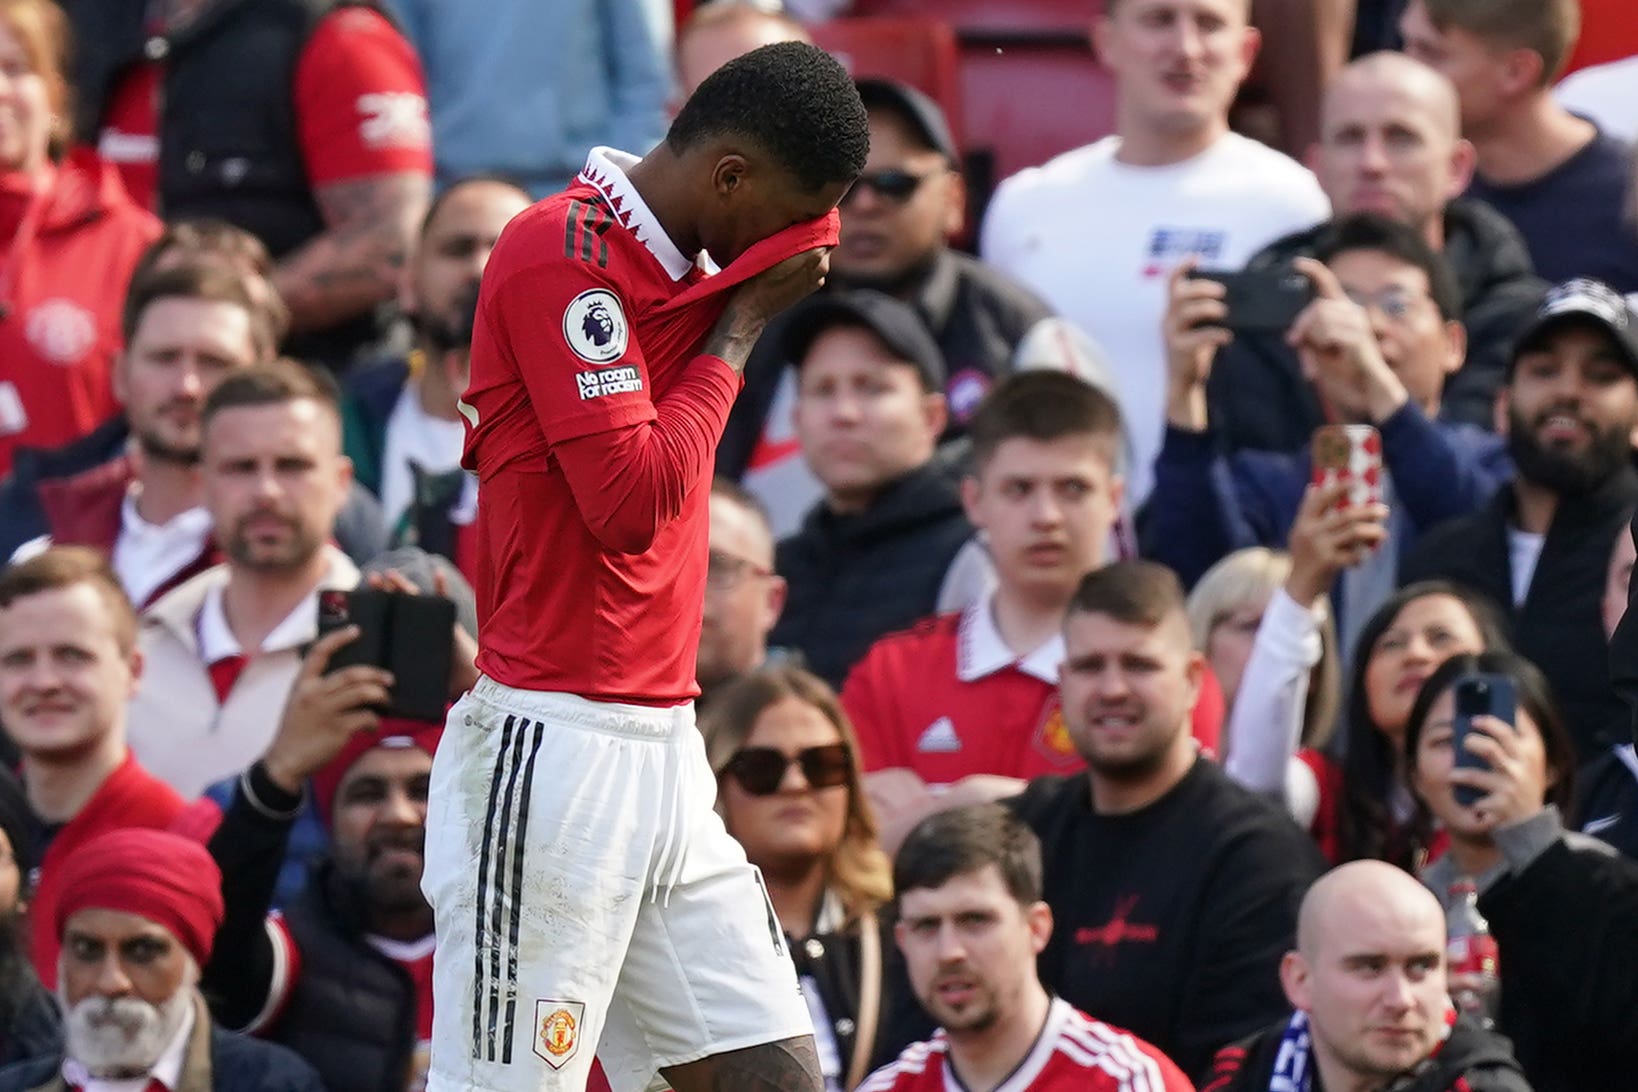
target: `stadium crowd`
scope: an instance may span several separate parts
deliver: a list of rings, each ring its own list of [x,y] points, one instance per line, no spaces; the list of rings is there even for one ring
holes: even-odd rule
[[[717,455],[696,682],[721,821],[759,871],[810,1011],[828,1091],[1094,1089],[1622,1092],[1638,1070],[1638,617],[1626,617],[1638,524],[1638,18],[1628,0],[711,0],[0,0],[0,1065],[0,1092],[421,1092],[428,1079],[436,934],[423,880],[429,786],[444,720],[399,707],[404,675],[348,653],[370,623],[336,605],[443,600],[433,690],[450,703],[477,683],[480,489],[462,450],[477,414],[464,402],[485,265],[511,218],[580,176],[633,216],[620,153],[646,154],[691,92],[761,45],[816,40],[853,71],[871,137],[821,290],[770,322],[752,350]],[[961,79],[1010,58],[1073,77],[994,131],[996,83]],[[620,332],[590,305],[539,321],[589,362]],[[597,1049],[525,1004],[519,1035],[543,1058]],[[591,204],[563,244],[593,262],[613,220]],[[674,282],[713,267],[661,239],[662,271]],[[1105,114],[1109,124],[1015,164],[1022,153]],[[1507,700],[1471,707],[1475,679]]]

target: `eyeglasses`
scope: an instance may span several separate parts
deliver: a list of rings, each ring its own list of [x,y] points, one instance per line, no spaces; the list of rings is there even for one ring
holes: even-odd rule
[[[718,551],[710,551],[708,555],[708,565],[706,578],[707,586],[713,590],[728,591],[738,586],[749,576],[764,578],[772,576],[772,571],[762,567],[751,561]]]
[[[872,190],[879,196],[899,204],[907,203],[925,181],[939,171],[918,175],[905,170],[890,168],[860,175],[843,200],[844,205],[848,203],[864,188]]]
[[[801,749],[793,758],[772,747],[745,747],[736,752],[725,767],[723,773],[734,778],[745,792],[758,797],[777,793],[791,764],[798,764],[809,787],[816,789],[835,787],[846,783],[850,772],[851,752],[846,742]]]
[[[1402,321],[1411,313],[1412,309],[1429,297],[1398,288],[1389,288],[1375,294],[1352,290],[1346,290],[1347,297],[1354,303],[1367,310],[1375,308],[1391,321]]]

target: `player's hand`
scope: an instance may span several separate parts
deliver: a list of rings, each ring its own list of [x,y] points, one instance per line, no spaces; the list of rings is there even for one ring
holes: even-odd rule
[[[1227,317],[1224,286],[1219,282],[1189,276],[1197,263],[1192,257],[1180,263],[1169,277],[1167,307],[1163,317],[1162,330],[1167,356],[1167,415],[1169,424],[1192,431],[1203,431],[1208,425],[1204,392],[1216,352],[1232,340],[1232,334],[1222,323]]]
[[[808,250],[786,259],[748,280],[733,290],[723,314],[708,339],[704,351],[725,361],[741,375],[752,348],[770,320],[777,314],[806,297],[823,285],[829,269],[830,248],[821,247]]]
[[[1349,415],[1361,415],[1379,424],[1408,400],[1408,392],[1383,358],[1375,329],[1367,310],[1349,298],[1333,272],[1321,262],[1308,258],[1296,258],[1293,265],[1315,285],[1317,298],[1297,317],[1286,338],[1298,354],[1304,377],[1317,388],[1323,398]]]
[[[274,738],[261,760],[270,779],[286,792],[298,793],[307,778],[334,759],[355,732],[378,730],[379,718],[373,707],[386,705],[393,680],[391,673],[373,666],[355,665],[326,673],[332,654],[361,635],[356,624],[332,632],[317,640],[306,654],[290,692]]]
[[[1345,569],[1361,562],[1386,539],[1388,510],[1384,505],[1353,506],[1345,503],[1350,485],[1339,480],[1323,487],[1308,486],[1289,535],[1292,568],[1285,585],[1287,593],[1299,605],[1311,610],[1320,597],[1329,591],[1338,575]]]

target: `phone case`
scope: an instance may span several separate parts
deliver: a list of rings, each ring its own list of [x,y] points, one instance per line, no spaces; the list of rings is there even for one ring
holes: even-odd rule
[[[364,588],[347,591],[328,590],[320,593],[318,608],[318,631],[321,636],[353,623],[360,627],[360,636],[337,650],[330,659],[329,671],[365,663],[391,671],[395,680],[384,715],[434,722],[443,721],[453,653],[454,602],[434,595],[414,595]]]
[[[1465,748],[1465,739],[1472,730],[1472,719],[1477,716],[1491,716],[1511,725],[1515,722],[1516,694],[1513,680],[1508,676],[1497,674],[1481,674],[1459,677],[1453,688],[1454,712],[1451,743],[1456,768],[1489,769],[1489,764]],[[1472,786],[1458,785],[1453,787],[1453,795],[1457,803],[1464,807],[1472,807],[1484,794]]]
[[[1353,506],[1383,503],[1382,481],[1383,465],[1380,435],[1374,427],[1362,424],[1324,425],[1315,432],[1311,446],[1312,483],[1321,487],[1337,482],[1346,482],[1349,487],[1343,504]]]
[[[1315,297],[1314,284],[1304,275],[1287,265],[1269,269],[1257,269],[1234,272],[1194,271],[1191,276],[1216,281],[1225,287],[1224,299],[1227,315],[1223,324],[1234,331],[1284,333]]]

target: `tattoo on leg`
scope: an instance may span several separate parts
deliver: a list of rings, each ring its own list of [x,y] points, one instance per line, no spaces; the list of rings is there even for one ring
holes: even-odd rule
[[[663,1074],[677,1092],[823,1092],[824,1082],[812,1036],[801,1036],[712,1056],[697,1062],[664,1070]]]

